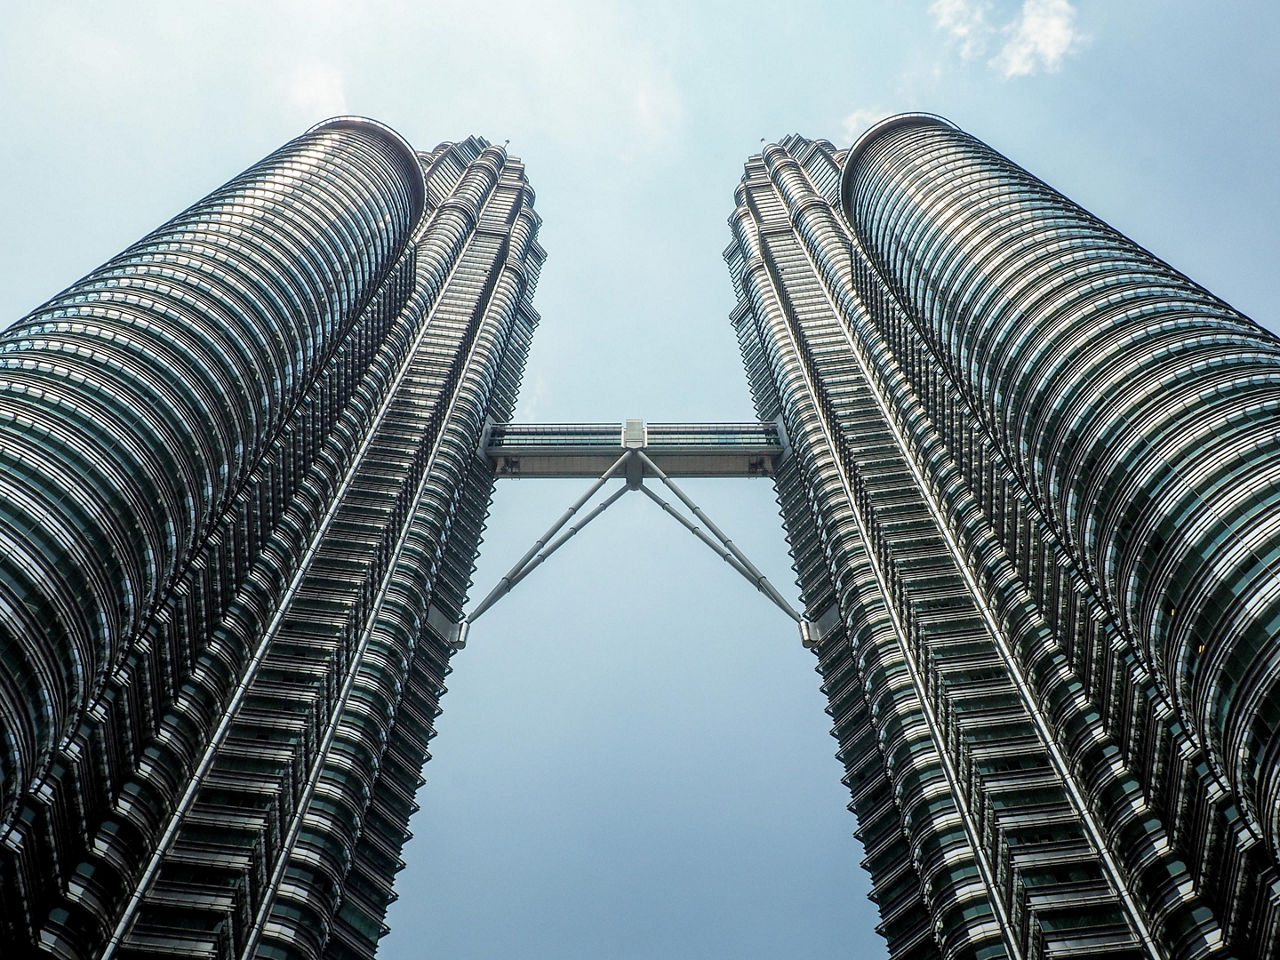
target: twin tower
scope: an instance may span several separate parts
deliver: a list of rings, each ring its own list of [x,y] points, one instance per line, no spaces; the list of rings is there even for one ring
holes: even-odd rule
[[[743,472],[772,476],[803,597],[802,634],[816,654],[890,955],[896,960],[935,958],[1263,958],[1280,954],[1280,341],[975,138],[934,116],[902,115],[873,126],[851,149],[791,136],[746,161],[726,255],[738,303],[732,315],[757,411],[755,424],[542,428],[509,424],[537,315],[531,301],[542,258],[533,196],[520,161],[478,138],[417,152],[387,127],[356,117],[326,121],[283,147],[0,334],[0,952],[6,957],[370,958],[376,949],[452,651],[460,644],[470,573],[496,477],[558,470],[623,476],[631,489],[684,475]],[[745,557],[730,560],[766,590]]]

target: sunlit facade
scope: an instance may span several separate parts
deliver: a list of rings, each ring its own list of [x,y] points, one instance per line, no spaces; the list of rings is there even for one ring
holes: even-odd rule
[[[777,474],[781,503],[851,795],[891,957],[1276,957],[1280,830],[1280,478],[1280,344],[1273,336],[968,134],[933,116],[907,115],[877,124],[849,150],[793,136],[747,162],[726,254],[739,299],[734,318],[760,419],[780,417],[795,455]]]
[[[519,161],[477,138],[417,153],[392,131],[364,119],[321,123],[173,219],[0,335],[0,956],[371,957],[379,937],[424,760],[494,476],[477,450],[486,419],[509,419],[535,318],[530,300],[542,259],[532,194]]]

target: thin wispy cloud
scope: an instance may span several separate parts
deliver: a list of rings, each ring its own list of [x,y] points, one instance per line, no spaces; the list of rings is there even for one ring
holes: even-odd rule
[[[1000,9],[990,0],[935,0],[928,8],[936,29],[945,35],[964,61],[986,58],[987,65],[1005,78],[1028,76],[1040,71],[1055,72],[1060,69],[1066,57],[1080,48],[1085,39],[1076,26],[1076,9],[1070,0],[1024,0],[1016,14],[1005,5]],[[993,48],[994,54],[986,57]]]
[[[890,111],[874,108],[858,108],[849,113],[843,120],[843,138],[846,145],[851,144],[874,123],[890,114]]]
[[[632,122],[636,131],[647,144],[664,144],[672,141],[684,120],[684,108],[678,88],[669,77],[663,75],[641,76],[634,81],[634,92],[632,98]]]
[[[991,60],[991,64],[1006,77],[1026,76],[1040,69],[1053,73],[1060,68],[1064,58],[1081,44],[1082,38],[1075,26],[1075,10],[1069,0],[1025,0],[1018,19],[1004,30],[1008,39],[997,55]]]
[[[318,118],[347,114],[349,110],[346,97],[344,79],[341,71],[332,65],[311,63],[298,66],[292,71],[288,83],[288,99],[305,117]]]
[[[992,5],[986,0],[934,0],[929,9],[937,29],[947,34],[957,46],[962,59],[969,60],[984,54],[991,29],[986,19]]]

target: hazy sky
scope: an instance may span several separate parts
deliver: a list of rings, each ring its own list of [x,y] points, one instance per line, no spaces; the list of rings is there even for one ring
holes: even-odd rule
[[[421,149],[474,132],[501,141],[528,163],[549,256],[535,302],[542,314],[517,418],[528,420],[748,420],[751,407],[727,316],[733,300],[721,257],[741,163],[761,142],[793,131],[847,143],[875,117],[907,109],[944,113],[1261,322],[1277,328],[1280,7],[1269,3],[1132,0],[960,0],[768,4],[713,2],[298,2],[9,4],[0,41],[1,319],[11,321],[315,121],[337,113],[362,113],[391,124]],[[500,958],[795,958],[883,956],[817,679],[790,623],[708,551],[639,497],[627,497],[477,623],[451,679],[383,957]],[[473,593],[483,594],[585,484],[566,481],[500,483]],[[771,486],[762,481],[688,483],[706,510],[787,593],[795,594]]]

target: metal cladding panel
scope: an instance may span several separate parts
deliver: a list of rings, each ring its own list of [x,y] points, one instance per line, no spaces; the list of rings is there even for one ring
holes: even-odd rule
[[[29,663],[0,680],[0,737],[9,802],[0,845],[0,952],[25,955],[36,942],[61,956],[373,956],[451,651],[430,622],[459,619],[494,478],[475,452],[485,420],[509,418],[536,314],[529,303],[541,259],[531,195],[520,163],[476,138],[419,156],[386,127],[350,117],[321,124],[187,211],[15,327],[0,345],[0,404],[18,412],[0,423],[19,466],[0,479],[0,509],[22,521],[1,526],[26,544],[0,559],[0,590],[17,591],[3,618],[6,663]]]
[[[0,689],[0,817],[12,817],[19,792],[47,763],[55,743],[68,734],[126,652],[128,643],[212,532],[228,501],[254,470],[350,327],[391,274],[422,211],[421,178],[412,155],[380,135],[353,124],[316,130],[288,144],[0,334],[0,564],[0,646],[5,649],[6,681]]]
[[[862,244],[953,378],[976,397],[1005,458],[1124,632],[1231,786],[1251,826],[1267,835],[1274,856],[1280,856],[1280,622],[1280,435],[1274,427],[1280,408],[1280,340],[968,134],[934,123],[917,121],[869,135],[844,172],[845,205]]]
[[[813,583],[810,620],[827,614],[818,567],[827,566],[844,629],[824,631],[817,650],[892,956],[975,950],[985,933],[946,918],[907,786],[894,746],[886,718],[925,715],[945,789],[956,801],[975,868],[991,895],[999,941],[980,948],[998,956],[1267,956],[1277,948],[1276,864],[1261,839],[1277,806],[1266,716],[1274,673],[1273,578],[1261,575],[1274,531],[1269,386],[1274,377],[1275,339],[1008,161],[939,118],[911,115],[878,124],[843,157],[823,143],[792,136],[748,163],[726,257],[742,298],[733,318],[762,417],[781,412],[804,471],[779,473],[779,490],[802,584]],[[909,922],[907,874],[879,852],[890,835],[905,840],[932,930]],[[987,725],[1030,740],[1018,748],[980,730]],[[885,701],[905,673],[915,692]],[[896,468],[899,485],[876,488]]]

